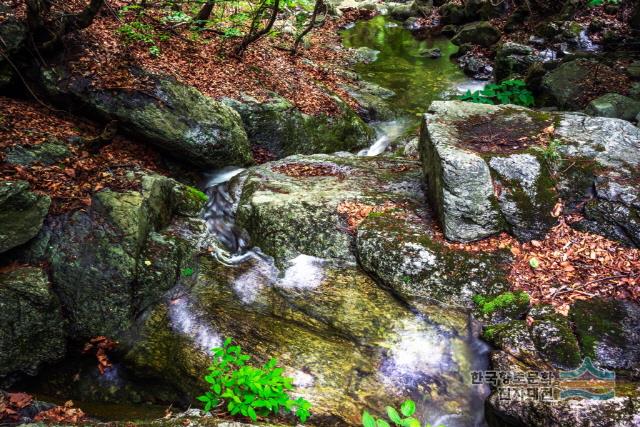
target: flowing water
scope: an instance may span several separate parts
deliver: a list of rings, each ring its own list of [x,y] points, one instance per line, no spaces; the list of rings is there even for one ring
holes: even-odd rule
[[[416,39],[413,33],[387,17],[380,15],[370,20],[358,22],[342,32],[343,45],[348,48],[368,48],[379,52],[373,62],[356,64],[355,70],[363,79],[393,91],[396,95],[389,98],[388,102],[397,116],[396,120],[373,125],[377,136],[374,145],[358,154],[371,156],[380,154],[395,140],[406,135],[418,127],[421,116],[433,100],[450,98],[469,89],[476,90],[483,87],[486,82],[470,80],[450,58],[459,48],[444,37],[428,37],[422,40]],[[441,56],[437,58],[428,57],[428,53],[438,49]]]
[[[362,344],[367,352],[374,352],[381,361],[372,374],[376,382],[390,394],[395,390],[419,402],[418,417],[434,425],[445,424],[449,427],[484,426],[483,403],[487,389],[462,384],[459,369],[486,369],[488,348],[470,331],[458,335],[443,331],[441,327],[397,304],[388,294],[389,306],[400,314],[381,339],[371,338]],[[356,69],[365,79],[396,92],[388,101],[397,114],[396,120],[372,124],[377,136],[372,146],[358,154],[364,156],[376,156],[384,152],[389,144],[415,130],[419,123],[419,117],[433,100],[445,98],[477,87],[478,83],[467,79],[448,57],[458,49],[443,37],[419,41],[407,30],[384,17],[377,17],[369,21],[358,23],[343,33],[344,45],[348,47],[367,47],[380,51],[375,62],[357,65]],[[238,302],[247,306],[260,303],[261,293],[272,288],[281,296],[311,295],[311,300],[325,292],[332,293],[332,282],[327,289],[327,276],[336,270],[332,261],[302,254],[277,267],[273,259],[252,245],[246,231],[236,225],[235,218],[238,200],[246,177],[242,168],[229,166],[206,176],[203,185],[209,198],[204,214],[209,233],[216,240],[213,257],[233,273],[231,287]],[[196,347],[205,352],[221,343],[222,336],[187,287],[179,284],[169,293],[167,301],[169,320],[174,331],[190,338]],[[314,388],[318,379],[311,371],[295,369],[286,373],[293,377],[296,388],[313,393],[325,393]],[[122,411],[123,418],[134,413],[117,406],[83,404],[90,414],[105,419],[115,418],[101,412]],[[444,384],[446,394],[431,400],[421,396],[425,386],[437,388]],[[423,50],[439,48],[443,56],[435,59],[423,57]],[[116,386],[119,380],[117,367],[103,379]],[[464,406],[463,417],[446,409],[452,405]],[[349,301],[347,312],[361,313],[356,301]],[[373,283],[357,266],[351,265],[355,275]],[[348,285],[347,294],[354,292],[358,285]],[[352,293],[356,300],[368,294]],[[335,375],[345,375],[335,368]],[[349,369],[355,371],[360,369],[357,365]],[[158,411],[157,407],[150,407],[150,411]],[[377,324],[375,317],[370,323]]]
[[[392,121],[372,124],[377,136],[373,145],[357,154],[363,156],[375,156],[384,152],[390,143],[405,136],[418,126],[420,116],[434,99],[440,99],[477,88],[479,84],[466,78],[449,57],[458,49],[443,37],[419,41],[407,30],[383,17],[377,17],[369,21],[361,22],[343,32],[344,45],[348,47],[367,47],[380,51],[375,62],[358,65],[356,69],[365,79],[396,92],[388,101],[398,116]],[[219,262],[238,272],[231,275],[234,295],[244,305],[256,304],[265,288],[279,288],[285,292],[303,292],[320,286],[325,279],[328,260],[302,254],[292,259],[281,269],[276,266],[273,259],[256,247],[252,247],[247,233],[235,224],[235,212],[245,178],[241,168],[227,167],[206,177],[205,187],[209,198],[204,215],[209,232],[219,241],[213,254]],[[399,320],[394,330],[388,331],[388,353],[384,358],[377,375],[381,384],[407,391],[410,396],[415,396],[427,379],[452,377],[458,374],[459,362],[455,360],[455,354],[467,354],[472,369],[486,369],[488,347],[469,333],[468,341],[456,341],[428,323],[428,319],[411,315]],[[458,403],[468,407],[462,412],[475,414],[471,419],[444,410],[441,402],[430,403],[425,400],[419,406],[420,418],[434,425],[445,424],[449,427],[484,425],[483,400],[486,396],[486,388],[467,388],[456,398]],[[176,288],[176,296],[170,302],[170,317],[174,330],[191,338],[197,346],[204,350],[220,343],[220,336],[200,320],[189,299]],[[292,373],[295,384],[302,388],[312,387],[315,380],[312,374],[298,370]],[[441,49],[442,57],[435,59],[423,57],[422,51],[433,48]],[[452,351],[450,346],[458,346],[458,350]]]

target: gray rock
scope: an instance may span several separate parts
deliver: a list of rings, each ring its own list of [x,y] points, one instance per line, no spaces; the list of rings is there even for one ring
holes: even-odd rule
[[[500,256],[491,255],[471,256],[465,252],[448,249],[433,239],[425,228],[412,218],[397,218],[392,214],[383,214],[369,216],[358,228],[356,247],[359,261],[363,268],[378,278],[404,300],[419,309],[425,306],[442,303],[446,306],[470,307],[473,295],[495,295],[507,290],[507,284],[504,271],[500,266]],[[454,272],[465,271],[463,275]]]
[[[29,184],[25,181],[0,181],[0,253],[25,243],[36,236],[42,225],[49,208],[50,200],[48,196],[40,195],[29,191]]]
[[[493,75],[494,69],[490,62],[486,59],[477,55],[472,52],[468,52],[456,59],[465,74],[477,80],[489,80]]]
[[[589,103],[586,109],[586,113],[594,116],[616,118],[631,121],[635,119],[638,114],[640,114],[640,102],[616,93],[609,93],[593,100]]]
[[[493,393],[487,401],[488,412],[487,416],[489,427],[499,427],[507,425],[514,425],[549,427],[561,426],[566,427],[581,427],[585,425],[596,427],[636,427],[638,418],[640,414],[640,400],[637,396],[631,397],[617,397],[606,400],[585,399],[581,400],[567,400],[547,402],[532,399],[526,400],[513,399],[509,400],[501,399],[498,393]]]
[[[547,210],[554,202],[554,197],[541,182],[547,179],[540,174],[540,165],[532,155],[519,155],[503,158],[499,155],[494,155],[490,162],[496,173],[501,190],[496,196],[489,166],[483,157],[469,149],[460,146],[463,139],[458,128],[459,124],[472,122],[471,118],[490,115],[499,118],[502,111],[507,113],[506,126],[522,120],[522,126],[540,127],[544,121],[536,124],[533,118],[527,115],[526,109],[514,110],[512,106],[499,107],[453,101],[449,102],[436,101],[431,105],[423,126],[420,143],[421,157],[430,200],[435,209],[447,238],[458,241],[470,241],[482,238],[505,229],[505,220],[514,234],[526,240],[544,233],[554,223]]]
[[[419,52],[420,56],[431,58],[435,58],[433,59],[440,58],[442,55],[442,51],[438,48],[428,48],[430,49],[425,49]]]
[[[498,42],[501,36],[500,32],[488,22],[484,21],[472,23],[463,26],[456,35],[451,40],[454,44],[459,45],[467,43],[479,45],[484,47],[488,47]]]
[[[551,214],[558,198],[557,187],[561,195],[572,207],[586,201],[584,228],[621,240],[634,246],[639,239],[638,194],[633,185],[623,182],[637,179],[637,169],[640,164],[640,129],[623,120],[562,113],[538,112],[514,106],[490,106],[452,101],[436,101],[431,105],[423,126],[420,143],[421,157],[430,200],[442,225],[446,237],[453,240],[466,241],[482,238],[501,230],[508,230],[521,240],[540,239],[557,221]],[[504,151],[499,147],[484,146],[487,119],[491,122],[491,133],[515,141],[537,137],[553,128],[551,154],[538,147],[515,146]],[[553,157],[573,166],[552,177],[549,170],[555,168]],[[588,200],[595,187],[597,198]]]
[[[494,157],[488,162],[495,175],[494,183],[498,183],[501,189],[497,196],[501,211],[512,233],[521,240],[526,241],[534,239],[542,239],[548,230],[557,222],[550,214],[557,200],[557,195],[550,189],[554,187],[549,177],[543,174],[539,160],[531,154],[514,154],[507,157]]]
[[[59,301],[51,289],[45,272],[35,267],[22,267],[0,274],[0,387],[7,387],[23,375],[36,375],[43,364],[58,361],[66,352],[66,341],[65,323]]]
[[[47,70],[42,73],[43,84],[49,95],[62,103],[71,103],[74,108],[81,108],[103,119],[110,120],[118,120],[120,129],[133,135],[145,139],[167,153],[194,165],[205,168],[220,167],[230,164],[245,165],[252,163],[252,159],[249,142],[239,114],[229,107],[206,96],[193,87],[182,84],[171,78],[145,74],[153,88],[148,91],[134,91],[122,89],[98,90],[92,87],[89,80],[79,77],[57,74],[58,71]]]
[[[419,192],[419,181],[416,162],[404,160],[378,160],[374,162],[368,158],[315,155],[311,156],[294,156],[252,169],[245,182],[237,213],[238,223],[248,230],[254,244],[273,257],[280,264],[300,254],[349,260],[355,259],[350,249],[353,237],[347,230],[338,208],[342,202],[353,201],[367,205],[375,205],[389,199],[393,193],[397,198],[406,193]],[[406,173],[392,173],[393,168],[408,168]]]
[[[40,163],[44,165],[50,165],[58,162],[68,157],[70,153],[66,145],[58,142],[45,142],[41,144],[32,146],[16,145],[7,150],[5,159],[7,163],[19,165],[30,165],[34,163]]]
[[[351,50],[350,60],[354,63],[362,63],[367,64],[376,61],[377,57],[380,52],[376,50],[366,47],[360,47]]]
[[[600,298],[576,301],[570,308],[570,313],[583,353],[591,358],[599,367],[610,370],[621,370],[626,371],[637,379],[640,379],[640,306],[630,301],[616,300],[608,300]]]
[[[539,60],[531,47],[511,42],[507,42],[499,46],[496,54],[495,65],[495,73],[497,81],[501,81],[512,76],[516,76],[523,77],[527,72],[529,66]]]
[[[640,138],[640,130],[627,121],[616,119],[597,117],[591,117],[573,114],[560,115],[560,122],[555,132],[558,137],[571,141],[571,144],[564,144],[558,149],[564,157],[580,157],[594,159],[601,165],[608,168],[633,168],[640,165],[640,153],[638,149]]]
[[[158,300],[163,293],[173,286],[181,268],[188,267],[192,253],[199,250],[196,241],[184,236],[189,233],[188,224],[179,225],[177,214],[191,212],[187,208],[191,202],[183,200],[198,197],[171,179],[155,175],[138,177],[141,190],[118,192],[107,190],[94,194],[90,208],[51,218],[32,246],[29,256],[33,261],[47,261],[51,267],[52,281],[68,316],[71,331],[78,340],[103,335],[118,339],[129,327],[138,310]]]
[[[577,110],[583,107],[581,103],[583,91],[586,89],[588,80],[595,76],[596,68],[603,69],[607,67],[592,60],[584,59],[576,59],[562,64],[554,70],[548,73],[543,77],[542,86],[542,97],[561,108]]]

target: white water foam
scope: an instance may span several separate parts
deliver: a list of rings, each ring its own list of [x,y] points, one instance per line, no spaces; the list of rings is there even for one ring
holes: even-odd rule
[[[208,353],[212,348],[221,346],[222,342],[220,335],[215,332],[207,325],[200,321],[192,310],[186,297],[179,297],[170,301],[169,306],[169,316],[171,324],[176,331],[191,338],[196,345],[202,350]]]
[[[325,275],[324,268],[325,260],[321,258],[306,255],[302,254],[289,261],[289,266],[285,271],[283,278],[276,283],[276,286],[292,289],[310,289],[318,287],[324,281]]]

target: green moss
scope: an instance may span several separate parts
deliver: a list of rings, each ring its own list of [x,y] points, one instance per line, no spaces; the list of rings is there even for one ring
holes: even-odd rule
[[[479,308],[483,314],[488,315],[495,313],[499,310],[504,311],[520,311],[524,306],[525,310],[531,300],[529,296],[526,292],[520,291],[508,292],[492,297],[488,297],[480,295],[476,295],[473,297],[473,301]]]
[[[571,319],[574,323],[583,353],[592,358],[596,358],[595,350],[597,343],[604,340],[614,345],[622,345],[625,341],[624,332],[620,322],[624,319],[624,312],[619,304],[614,300],[577,301],[572,308],[570,313]]]
[[[206,194],[199,190],[195,188],[190,186],[186,186],[186,195],[192,198],[197,201],[205,202],[208,200],[208,196]]]

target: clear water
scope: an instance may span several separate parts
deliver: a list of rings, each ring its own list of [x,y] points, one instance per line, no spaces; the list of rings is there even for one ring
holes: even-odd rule
[[[376,61],[366,64],[362,63],[355,66],[355,71],[359,73],[363,79],[394,91],[397,95],[387,99],[393,110],[401,117],[408,118],[413,125],[417,125],[420,117],[433,100],[448,98],[459,92],[458,88],[471,82],[450,58],[458,49],[449,39],[442,37],[431,37],[424,40],[417,40],[412,32],[399,25],[390,25],[396,22],[385,16],[378,16],[366,21],[359,22],[342,32],[343,45],[348,48],[366,47],[379,51]],[[423,50],[439,48],[443,56],[434,59],[420,55]]]

